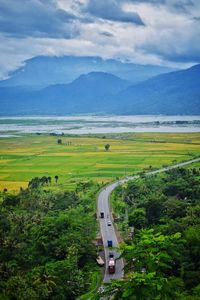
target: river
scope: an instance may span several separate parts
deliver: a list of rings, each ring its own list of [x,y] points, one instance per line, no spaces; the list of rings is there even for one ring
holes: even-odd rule
[[[0,136],[7,137],[24,133],[54,133],[61,134],[59,133],[72,134],[98,134],[130,132],[175,132],[179,133],[184,132],[200,132],[200,116],[174,116],[152,115],[138,115],[120,116],[106,115],[102,116],[88,115],[77,115],[75,116],[40,116],[6,117],[0,117]]]

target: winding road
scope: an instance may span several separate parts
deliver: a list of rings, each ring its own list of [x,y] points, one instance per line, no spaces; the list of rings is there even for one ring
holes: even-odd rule
[[[108,274],[108,263],[109,249],[107,245],[107,240],[112,240],[113,246],[114,248],[112,251],[114,254],[115,259],[119,257],[119,253],[117,252],[115,248],[119,247],[119,245],[115,229],[113,225],[113,221],[112,218],[109,206],[109,197],[113,190],[118,186],[130,180],[133,180],[139,178],[139,174],[134,176],[130,176],[115,182],[107,186],[100,192],[97,200],[98,202],[98,217],[101,211],[105,212],[104,213],[104,218],[99,218],[101,234],[102,235],[105,254],[105,272],[103,282],[108,282],[112,279],[119,279],[123,278],[123,272],[124,264],[122,259],[116,260],[116,270],[114,274]],[[145,173],[146,176],[150,176],[159,173],[163,172],[180,167],[196,162],[200,161],[200,158],[196,158],[188,161],[167,167]],[[109,219],[111,221],[112,225],[108,227],[108,223]]]

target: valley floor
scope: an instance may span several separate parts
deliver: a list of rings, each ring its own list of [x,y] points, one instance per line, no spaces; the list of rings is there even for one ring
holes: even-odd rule
[[[4,138],[0,138],[0,190],[6,189],[11,191],[18,190],[22,187],[27,187],[28,182],[35,177],[52,176],[52,188],[73,187],[77,182],[90,179],[101,183],[114,181],[116,178],[135,174],[149,168],[157,168],[174,163],[190,159],[200,154],[200,133],[125,133],[123,134],[90,135],[74,136],[57,136],[30,134],[17,137]],[[110,145],[109,151],[104,150],[106,143]],[[54,179],[56,175],[59,177],[57,185]],[[61,139],[61,144],[58,144],[58,139]]]

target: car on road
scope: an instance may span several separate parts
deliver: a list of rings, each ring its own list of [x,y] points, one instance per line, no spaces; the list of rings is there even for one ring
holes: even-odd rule
[[[107,243],[108,247],[112,247],[113,245],[113,244],[112,240],[107,240]]]
[[[113,252],[109,252],[109,258],[114,258],[114,253]]]
[[[100,218],[104,218],[104,212],[102,210],[100,213]]]
[[[113,223],[109,220],[107,223],[108,226],[111,226],[112,224]]]

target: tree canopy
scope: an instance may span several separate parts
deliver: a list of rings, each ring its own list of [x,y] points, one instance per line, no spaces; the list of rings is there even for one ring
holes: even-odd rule
[[[79,188],[79,193],[72,191],[52,191],[42,188],[39,178],[30,181],[29,189],[23,190],[17,195],[4,194],[2,204],[0,204],[0,299],[24,300],[63,299],[74,299],[88,288],[90,281],[90,277],[88,274],[88,266],[92,264],[95,260],[96,255],[94,246],[92,242],[96,233],[96,226],[94,216],[94,205],[91,195],[98,187],[91,184],[90,189],[86,192]]]
[[[128,225],[134,227],[134,238],[125,234],[125,242],[121,247],[121,254],[125,261],[125,278],[122,280],[114,281],[106,287],[106,294],[115,295],[115,299],[150,299],[165,299],[196,300],[200,298],[200,187],[200,182],[199,173],[192,169],[178,168],[169,171],[165,174],[148,177],[143,176],[137,180],[128,182],[125,186],[117,188],[112,201],[115,212],[119,217],[120,223],[128,222]]]

